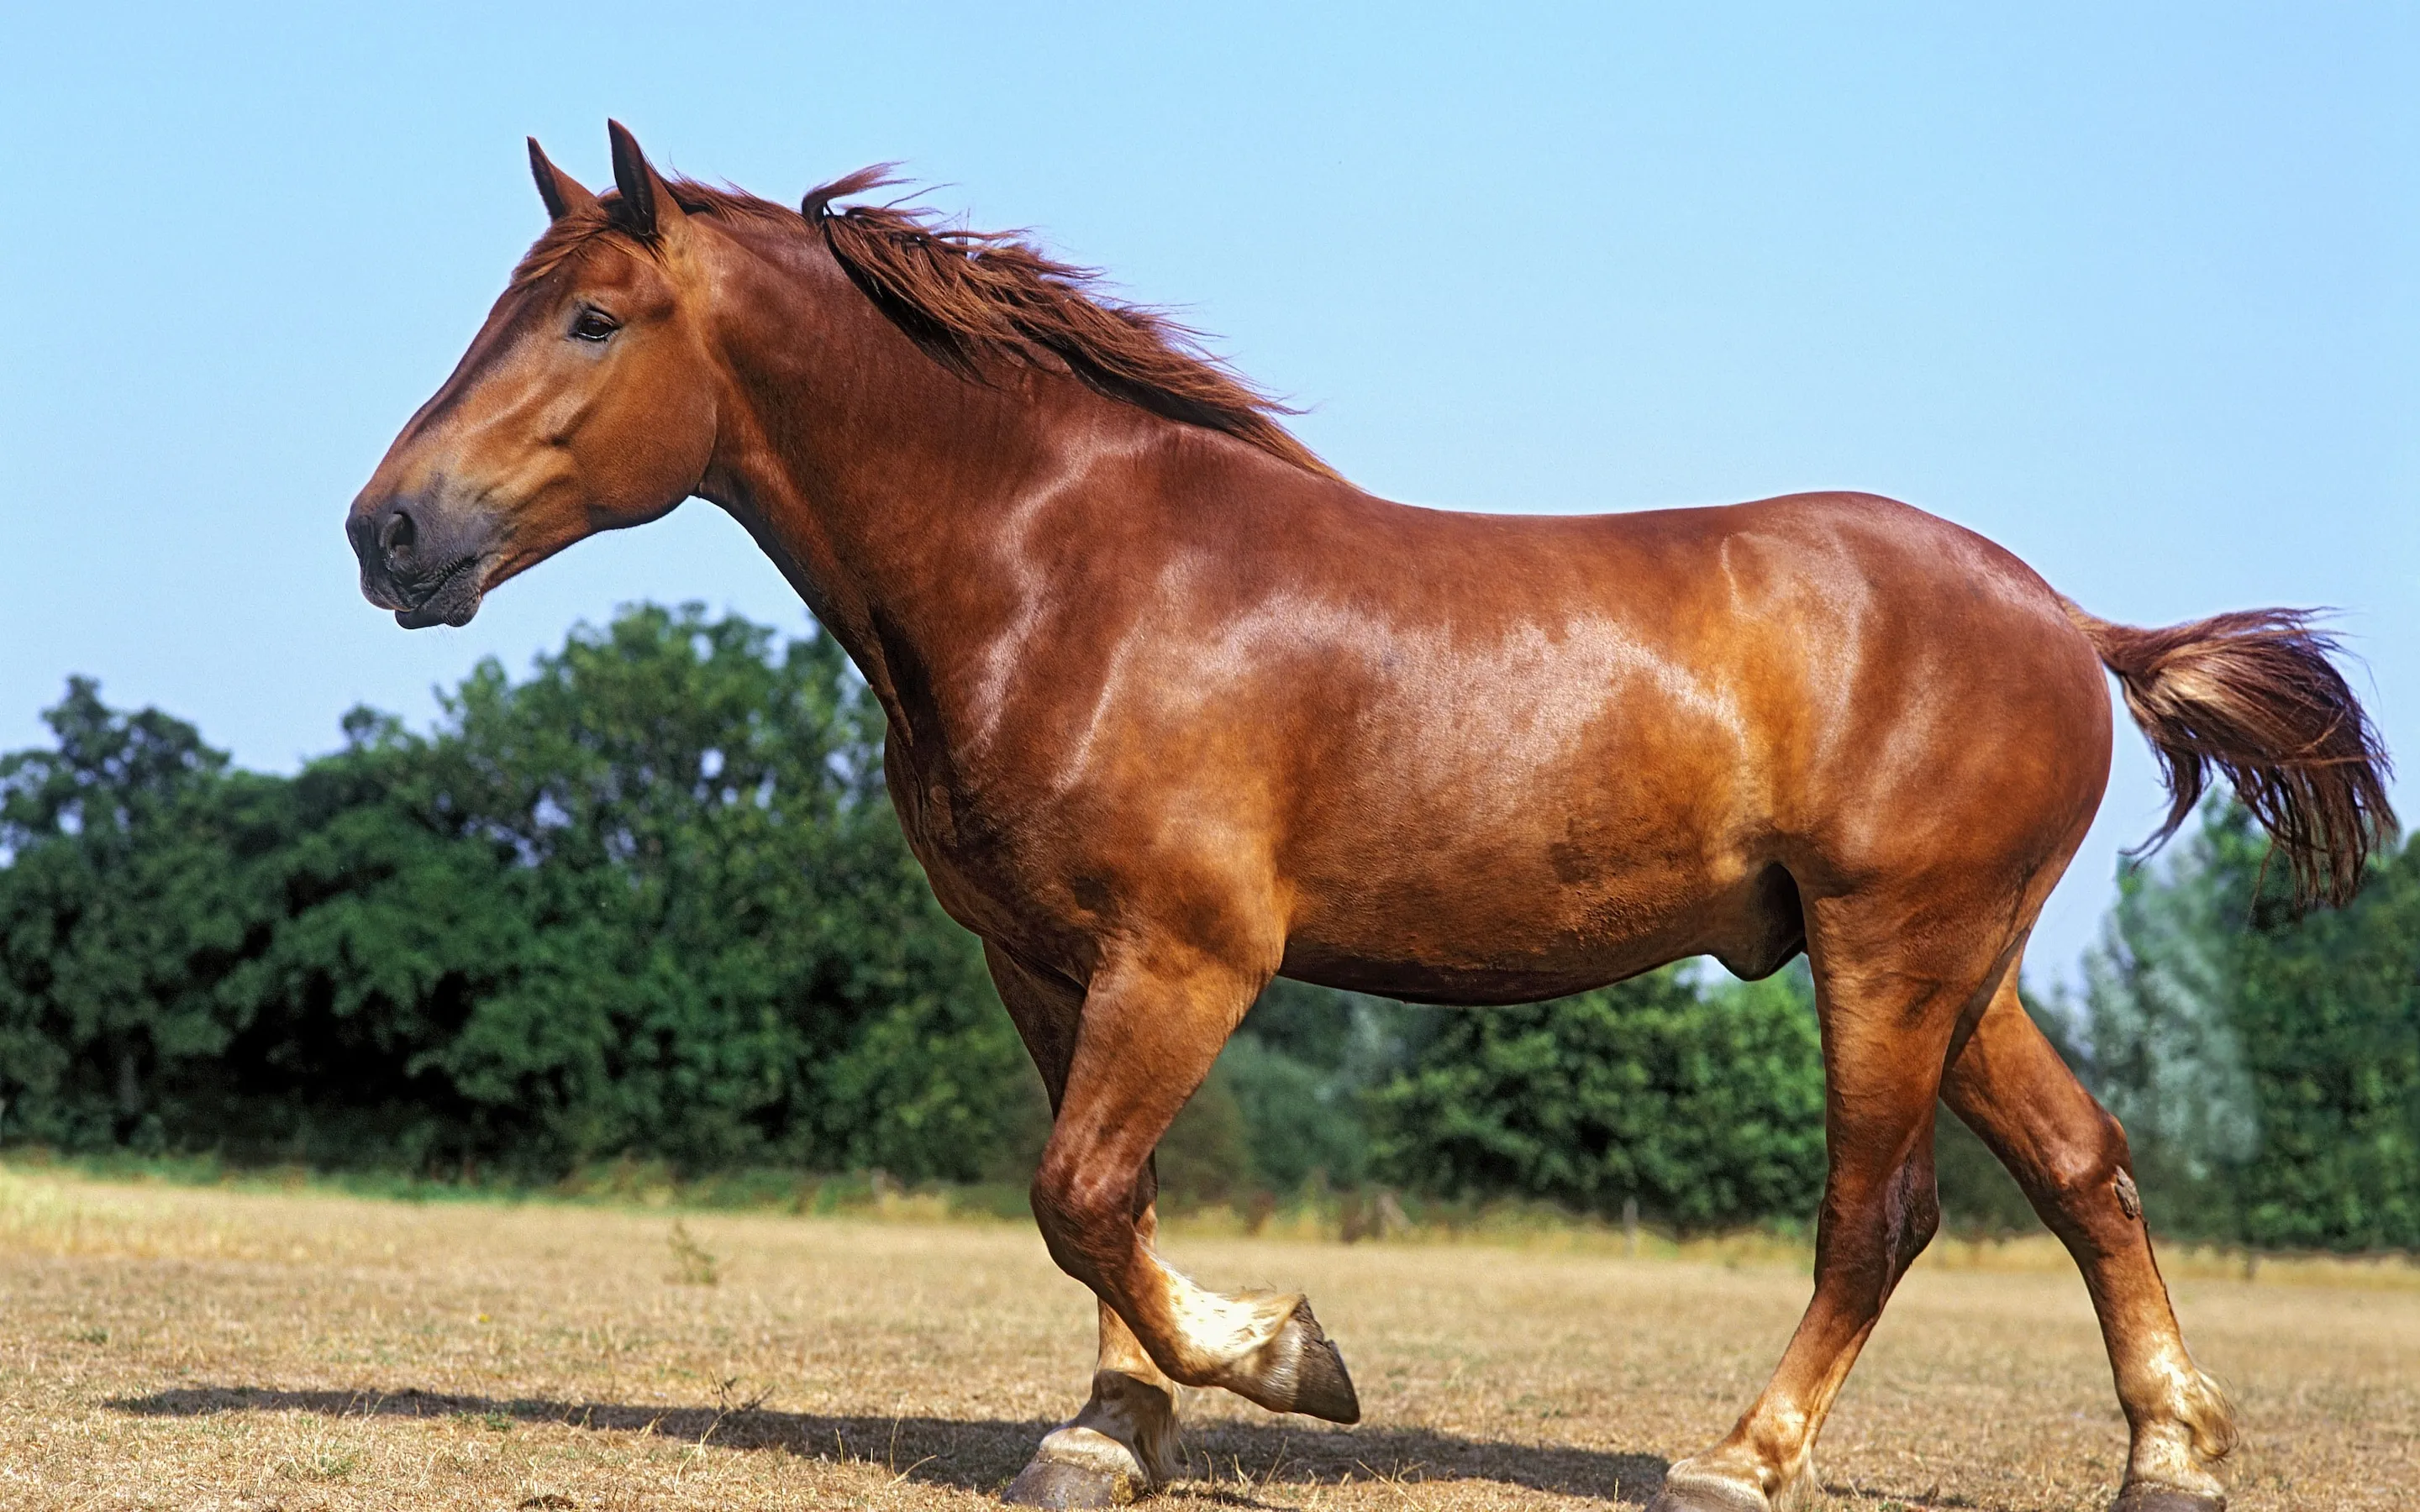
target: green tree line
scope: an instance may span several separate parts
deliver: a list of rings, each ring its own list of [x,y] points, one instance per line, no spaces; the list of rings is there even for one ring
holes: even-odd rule
[[[2212,804],[2197,832],[2161,864],[2126,872],[2101,943],[2088,956],[2082,995],[2064,1006],[2089,1047],[2086,1078],[2128,1130],[2146,1202],[2165,1229],[2267,1248],[2420,1248],[2420,838],[2374,865],[2361,896],[2346,908],[2297,917],[2279,868],[2269,865],[2266,842],[2240,808]]]
[[[644,608],[571,640],[518,684],[489,662],[446,697],[439,728],[424,736],[366,710],[347,717],[345,747],[286,779],[235,770],[189,726],[152,711],[118,713],[81,680],[47,717],[54,743],[0,761],[0,1085],[8,1136],[68,1149],[215,1149],[232,1158],[542,1176],[629,1150],[695,1169],[754,1164],[866,1168],[966,1180],[1026,1106],[1021,1053],[966,937],[940,916],[882,796],[877,714],[829,639],[787,640],[740,620]]]
[[[53,740],[0,760],[0,1142],[538,1181],[626,1155],[697,1173],[764,1167],[1021,1183],[1047,1129],[1042,1094],[967,934],[942,915],[903,841],[880,781],[881,716],[835,646],[690,608],[629,609],[604,629],[582,628],[518,682],[490,661],[448,693],[427,733],[365,709],[346,717],[342,748],[285,777],[242,771],[173,717],[113,709],[81,678],[46,716]],[[1811,985],[1803,962],[1759,984],[1683,966],[1558,1001],[1481,1012],[1426,1009],[1280,980],[1264,995],[1161,1149],[1162,1184],[1178,1202],[1380,1182],[1445,1198],[1528,1197],[1693,1228],[1808,1218],[1823,1179],[1823,1088]],[[2164,867],[2132,872],[2081,992],[2035,1011],[2133,1133],[2153,1216],[2166,1228],[2257,1243],[2356,1247],[2420,1243],[2420,858],[2391,856],[2352,909],[2295,920],[2240,814],[2221,809]],[[1952,1222],[2010,1229],[2032,1223],[2012,1184],[1945,1113],[1939,1158]]]

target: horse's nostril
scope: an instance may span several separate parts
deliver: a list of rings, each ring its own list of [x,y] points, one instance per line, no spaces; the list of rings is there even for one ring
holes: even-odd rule
[[[380,530],[380,551],[390,563],[410,557],[416,539],[416,526],[408,512],[397,508]]]

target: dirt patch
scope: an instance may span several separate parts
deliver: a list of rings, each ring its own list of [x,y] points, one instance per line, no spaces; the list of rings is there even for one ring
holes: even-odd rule
[[[367,1202],[321,1195],[178,1190],[0,1172],[0,1504],[36,1508],[717,1508],[987,1505],[1047,1427],[1071,1411],[1090,1368],[1091,1304],[1024,1226],[701,1214],[614,1210]],[[1366,1423],[1338,1431],[1203,1393],[1187,1404],[1193,1481],[1163,1504],[1245,1506],[1637,1506],[1652,1494],[1667,1461],[1720,1435],[1769,1370],[1807,1295],[1803,1267],[1785,1250],[1714,1260],[1420,1241],[1354,1245],[1193,1234],[1172,1240],[1174,1257],[1212,1284],[1308,1288],[1357,1376]],[[1838,1507],[2101,1508],[2116,1484],[2125,1438],[2081,1285],[2033,1253],[1967,1250],[1919,1268],[1901,1288],[1828,1428],[1818,1460]],[[2225,1273],[2179,1277],[2178,1303],[2199,1355],[2238,1395],[2248,1437],[2235,1478],[2238,1509],[2400,1506],[2420,1472],[2420,1289]]]

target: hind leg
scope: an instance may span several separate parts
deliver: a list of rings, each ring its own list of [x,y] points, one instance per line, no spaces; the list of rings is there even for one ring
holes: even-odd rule
[[[1826,1074],[1827,1180],[1819,1217],[1814,1295],[1768,1386],[1718,1446],[1672,1465],[1652,1512],[1759,1512],[1808,1505],[1820,1498],[1812,1453],[1828,1412],[1898,1281],[1932,1236],[1939,1221],[1931,1154],[1939,1079],[1961,1024],[1970,1020],[2014,964],[2006,907],[1944,909],[1936,895],[1918,907],[1869,899],[1819,901],[1808,905]]]
[[[2236,1442],[2227,1402],[2188,1354],[2154,1257],[2132,1180],[2124,1132],[2086,1091],[2024,1011],[2011,972],[1948,1069],[1942,1098],[2009,1167],[2047,1226],[2063,1241],[2079,1265],[2096,1307],[2132,1439],[2126,1479],[2115,1504],[2118,1512],[2219,1512],[2226,1500],[2213,1470]]]

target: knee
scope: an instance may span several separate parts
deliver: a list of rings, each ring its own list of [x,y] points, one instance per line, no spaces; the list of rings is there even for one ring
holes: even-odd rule
[[[1047,1151],[1029,1192],[1033,1211],[1047,1237],[1074,1240],[1085,1235],[1098,1235],[1118,1226],[1131,1227],[1134,1205],[1134,1182],[1131,1178],[1105,1178],[1078,1160]]]
[[[2131,1169],[2131,1152],[2123,1129],[2115,1118],[2095,1105],[2091,1121],[2075,1127],[2072,1135],[2043,1151],[2037,1177],[2047,1196],[2063,1209],[2095,1193],[2103,1191]]]
[[[2096,1106],[2091,1124],[2076,1128],[2073,1136],[2044,1151],[2034,1172],[2035,1203],[2054,1230],[2072,1240],[2115,1224],[2133,1226],[2141,1220],[2140,1199],[2132,1176],[2129,1143],[2118,1119]]]

